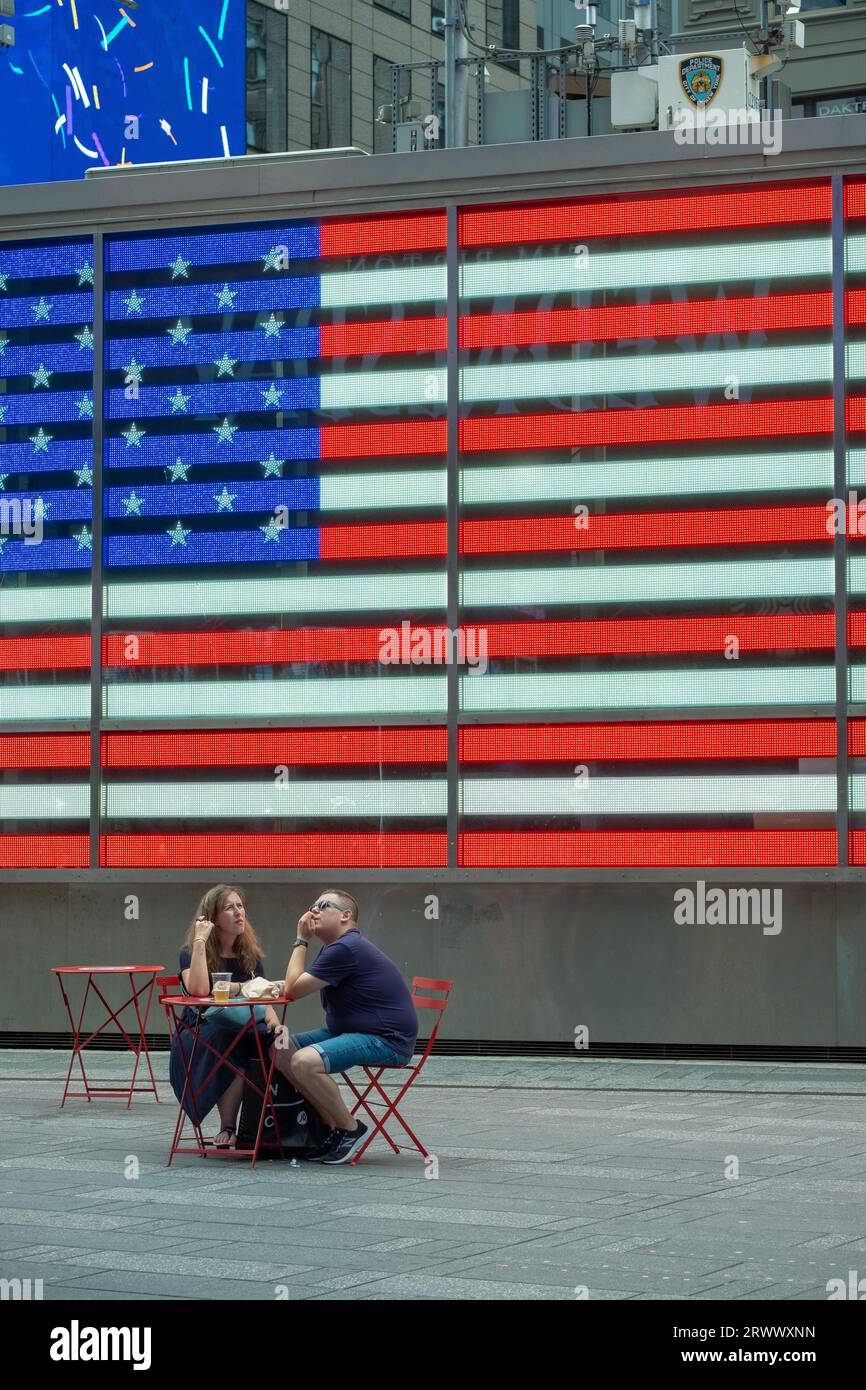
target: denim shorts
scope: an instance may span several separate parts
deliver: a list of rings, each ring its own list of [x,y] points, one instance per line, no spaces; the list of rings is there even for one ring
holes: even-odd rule
[[[317,1029],[293,1035],[293,1042],[297,1050],[311,1045],[321,1054],[324,1063],[325,1071],[330,1074],[341,1073],[359,1065],[391,1065],[406,1066],[412,1059],[396,1051],[389,1043],[374,1035],[359,1033],[347,1033],[335,1035],[325,1026]]]

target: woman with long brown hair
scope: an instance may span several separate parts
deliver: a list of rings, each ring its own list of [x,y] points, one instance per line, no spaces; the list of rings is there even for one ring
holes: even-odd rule
[[[238,996],[241,984],[264,973],[262,967],[264,954],[246,910],[243,893],[237,888],[220,883],[206,892],[199,903],[180,955],[179,970],[184,992],[199,998],[212,995],[212,977],[215,972],[231,973],[230,995]],[[243,1079],[226,1063],[209,1075],[214,1066],[214,1054],[205,1046],[194,1047],[189,1032],[172,1038],[170,1072],[171,1084],[179,1100],[183,1096],[186,1074],[181,1049],[187,1059],[192,1055],[190,1087],[182,1104],[194,1123],[200,1123],[216,1104],[222,1126],[214,1140],[215,1148],[231,1148],[243,1091]],[[201,1020],[198,1037],[225,1052],[232,1035],[237,1034],[239,1021],[223,1022],[218,1017]],[[230,1056],[242,1071],[244,1062],[258,1056],[255,1039],[250,1032],[237,1043]],[[280,1024],[274,1009],[267,1007],[264,1020],[255,1025],[262,1034],[271,1034]],[[195,1010],[185,1009],[184,1022],[195,1025]],[[193,1104],[191,1091],[204,1087]]]

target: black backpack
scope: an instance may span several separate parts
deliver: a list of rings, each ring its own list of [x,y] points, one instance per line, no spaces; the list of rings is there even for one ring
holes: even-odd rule
[[[262,1068],[257,1058],[247,1064],[237,1137],[237,1148],[253,1148],[263,1106],[265,1113],[258,1156],[277,1158],[281,1156],[291,1159],[321,1145],[330,1130],[315,1109],[279,1071],[274,1070],[271,1085],[272,1110],[259,1093],[264,1087]],[[274,1115],[280,1135],[275,1134]]]

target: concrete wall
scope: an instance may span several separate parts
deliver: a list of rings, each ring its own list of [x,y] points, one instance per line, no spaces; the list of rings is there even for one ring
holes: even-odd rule
[[[677,925],[673,918],[676,883],[482,883],[455,885],[344,880],[339,882],[360,897],[363,931],[397,961],[407,978],[417,973],[456,981],[444,1031],[447,1038],[569,1043],[577,1025],[586,1025],[595,1042],[866,1047],[866,933],[863,929],[864,893],[859,884],[784,883],[781,932],[767,936],[760,925]],[[186,884],[150,882],[18,884],[4,886],[0,940],[5,967],[0,980],[0,1032],[58,1031],[68,1027],[52,964],[160,963],[176,974],[178,950],[200,895],[216,878]],[[266,973],[281,976],[299,914],[328,882],[249,883],[246,904],[267,952]],[[290,1010],[290,1027],[317,1026],[322,1019],[317,998],[302,1001]],[[427,920],[431,894],[438,894],[439,920]],[[129,894],[137,898],[138,921],[127,920]],[[157,1009],[149,1026],[156,1032],[164,1026]],[[695,873],[681,875],[679,885],[695,885]]]

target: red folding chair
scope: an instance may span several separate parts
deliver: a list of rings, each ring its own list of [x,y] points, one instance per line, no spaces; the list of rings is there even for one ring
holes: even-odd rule
[[[419,1152],[425,1159],[429,1157],[428,1151],[414,1133],[398,1110],[399,1104],[419,1075],[432,1051],[453,985],[453,981],[414,977],[412,981],[412,999],[416,1009],[424,1008],[435,1010],[438,1014],[423,1053],[417,1064],[404,1067],[393,1066],[361,1067],[367,1078],[368,1084],[362,1092],[357,1088],[347,1073],[342,1073],[341,1077],[356,1098],[351,1111],[353,1116],[362,1108],[373,1122],[369,1133],[352,1159],[351,1164],[357,1163],[379,1132],[394,1152],[407,1151]],[[408,1070],[410,1074],[393,1098],[379,1081],[386,1070]],[[386,1129],[386,1121],[394,1117],[413,1142],[409,1145],[397,1144]],[[426,997],[419,990],[437,991],[440,997]],[[372,1091],[382,1099],[368,1099]],[[383,1111],[377,1116],[376,1109]]]

